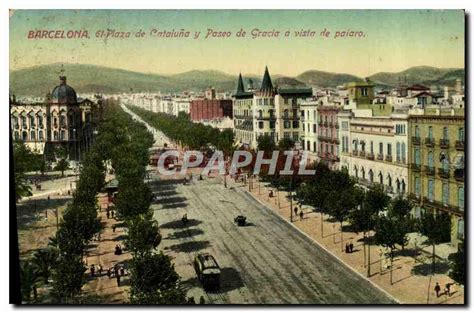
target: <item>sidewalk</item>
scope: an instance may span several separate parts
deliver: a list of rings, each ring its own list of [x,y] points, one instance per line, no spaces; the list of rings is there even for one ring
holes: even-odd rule
[[[103,225],[102,231],[100,235],[100,240],[91,241],[86,252],[85,264],[88,268],[86,273],[88,278],[87,282],[82,289],[85,294],[96,295],[100,297],[103,304],[121,304],[128,301],[128,282],[129,276],[121,277],[119,287],[117,284],[116,277],[107,277],[107,269],[112,267],[117,264],[123,265],[127,268],[126,263],[131,259],[131,255],[126,250],[120,255],[114,255],[115,247],[117,244],[124,248],[123,240],[125,233],[125,228],[121,226],[121,222],[119,222],[113,218],[107,219],[106,210],[102,209],[98,214]],[[104,194],[99,194],[98,199],[98,205],[105,208],[107,201],[107,196]],[[95,276],[91,276],[90,271],[91,264],[96,267],[96,271]],[[103,269],[101,275],[97,271],[97,265],[101,265]],[[117,225],[114,233],[112,227],[114,224]]]
[[[454,283],[445,273],[431,275],[431,259],[424,254],[416,261],[413,257],[415,251],[407,246],[405,255],[397,251],[393,266],[393,285],[390,281],[389,259],[381,257],[382,248],[371,244],[370,249],[371,275],[370,280],[397,299],[401,304],[462,304],[464,300],[464,287],[456,285],[451,286],[451,296],[441,295],[437,298],[433,289],[437,281],[444,290],[445,283]],[[321,214],[314,212],[311,208],[303,206],[304,216],[302,220],[293,214],[293,224],[299,229],[353,269],[366,277],[368,268],[364,266],[364,246],[362,240],[363,235],[347,231],[343,231],[343,239],[342,246],[344,249],[346,243],[353,242],[355,251],[351,254],[341,250],[341,239],[339,223],[332,223],[326,214],[323,218],[323,233],[321,237]],[[290,201],[286,197],[288,193],[283,191],[275,192],[275,188],[270,188],[263,183],[258,183],[254,179],[252,188],[250,192],[248,184],[236,183],[231,179],[227,179],[228,184],[238,188],[242,188],[248,192],[255,198],[277,213],[286,220],[290,222]],[[437,268],[442,272],[446,272],[446,264],[438,261]],[[275,197],[269,198],[269,190],[274,190]],[[294,201],[293,207],[297,205]]]

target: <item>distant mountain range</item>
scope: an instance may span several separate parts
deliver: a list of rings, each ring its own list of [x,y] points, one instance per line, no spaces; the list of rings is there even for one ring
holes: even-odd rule
[[[94,93],[143,92],[178,92],[186,90],[191,91],[201,91],[210,86],[215,87],[218,92],[231,92],[235,90],[237,81],[237,73],[233,75],[214,70],[194,70],[182,73],[171,75],[150,74],[87,64],[65,64],[66,75],[68,82],[78,93]],[[428,85],[448,85],[453,86],[456,79],[460,78],[464,83],[465,70],[452,68],[447,69],[424,66],[416,66],[403,71],[394,73],[384,72],[374,74],[369,77],[379,88],[388,88],[397,86],[400,78],[406,80],[408,84],[418,83]],[[43,96],[58,84],[58,74],[61,64],[49,64],[17,70],[10,72],[10,91],[18,95]],[[273,83],[281,87],[335,87],[349,82],[360,81],[364,79],[354,75],[310,70],[293,77],[272,74]],[[246,86],[249,78],[253,80],[254,86],[258,87],[261,81],[261,75],[243,75]]]

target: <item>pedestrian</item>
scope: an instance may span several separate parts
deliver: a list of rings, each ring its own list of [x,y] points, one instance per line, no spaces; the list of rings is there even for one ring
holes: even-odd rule
[[[294,209],[294,213],[296,217],[298,215],[297,211],[298,213],[298,209],[295,205]]]
[[[110,213],[108,209],[106,213],[107,219],[111,218],[110,217]]]
[[[441,289],[439,284],[437,281],[434,288],[435,293],[436,291],[436,296],[439,297],[439,293]]]
[[[450,288],[451,284],[449,283],[448,282],[445,286],[445,293],[449,298],[451,295]]]
[[[90,270],[91,276],[95,276],[95,269],[94,265],[91,265]]]
[[[46,208],[45,213],[45,217],[47,220],[48,216],[48,211]]]
[[[118,272],[116,272],[116,277],[115,275],[116,279],[118,288],[119,286],[120,288],[120,274],[119,276]]]
[[[120,276],[125,276],[125,271],[124,267],[121,267],[120,270]]]
[[[111,215],[112,218],[114,218],[115,214],[115,212],[116,211],[112,210]]]
[[[111,270],[109,267],[107,270],[107,275],[109,279],[111,278],[112,274]]]
[[[50,196],[49,194],[47,198],[48,202],[50,201]]]
[[[352,242],[350,242],[349,246],[349,250],[351,254],[353,252],[353,248],[354,246]]]
[[[112,227],[113,232],[114,234],[116,229],[116,225],[115,223]]]
[[[345,252],[348,253],[349,253],[349,248],[350,250],[349,246],[348,242],[347,244],[346,242],[345,248]]]
[[[303,210],[302,212],[301,210],[299,216],[300,214],[300,220],[302,220],[304,216]]]
[[[99,263],[98,268],[98,276],[101,276],[102,274],[102,269],[103,269],[101,265]]]

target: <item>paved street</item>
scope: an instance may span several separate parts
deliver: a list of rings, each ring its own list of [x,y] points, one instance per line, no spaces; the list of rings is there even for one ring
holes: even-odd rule
[[[189,295],[195,296],[196,300],[204,293],[198,284],[192,264],[194,255],[199,252],[210,252],[215,256],[222,269],[222,292],[217,294],[205,294],[206,302],[217,303],[334,303],[388,303],[392,301],[382,292],[373,286],[290,226],[273,212],[239,189],[225,188],[219,178],[206,178],[202,181],[198,181],[196,175],[192,184],[184,185],[176,177],[152,182],[153,190],[160,198],[152,207],[160,224],[163,240],[159,247],[175,258],[176,269],[189,291]],[[238,227],[233,222],[234,217],[241,214],[247,216],[250,226]],[[183,227],[180,219],[186,212],[190,221],[187,227]]]

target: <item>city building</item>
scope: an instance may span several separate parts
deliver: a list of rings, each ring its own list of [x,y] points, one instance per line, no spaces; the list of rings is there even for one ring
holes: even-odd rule
[[[98,96],[94,100],[78,98],[75,90],[67,84],[66,77],[62,72],[59,81],[59,85],[54,88],[51,93],[47,94],[45,101],[30,103],[17,101],[14,95],[10,97],[11,131],[13,139],[22,141],[31,149],[40,154],[52,152],[55,147],[60,146],[66,149],[71,159],[75,159],[80,158],[81,152],[86,151],[90,146],[93,140],[94,130],[100,117],[102,97]]]
[[[195,99],[191,101],[190,108],[190,116],[191,120],[196,121],[208,120],[221,119],[225,117],[233,118],[232,117],[233,112],[232,107],[232,99],[217,99],[216,97],[215,88],[209,88],[206,92],[206,97],[203,99]]]
[[[348,84],[349,94],[349,100],[337,116],[339,127],[339,140],[341,144],[340,167],[345,167],[351,175],[357,179],[360,185],[369,187],[375,184],[381,184],[390,195],[405,194],[408,190],[408,167],[407,163],[408,127],[408,113],[394,111],[391,105],[383,103],[373,103],[374,98],[373,85],[369,80],[365,82]]]
[[[245,147],[256,148],[259,136],[266,135],[270,136],[276,143],[283,138],[290,138],[299,143],[300,124],[300,104],[301,100],[312,97],[312,89],[286,89],[274,87],[267,67],[266,66],[261,86],[258,90],[249,91],[245,91],[242,77],[239,73],[237,88],[233,98],[234,122],[235,135],[237,142]]]
[[[422,211],[426,211],[449,214],[451,222],[451,244],[456,246],[460,239],[464,238],[464,183],[465,179],[464,172],[465,127],[464,110],[452,108],[438,109],[413,110],[410,114],[409,120],[410,180],[409,189],[410,197],[416,206],[415,215],[419,216]]]

